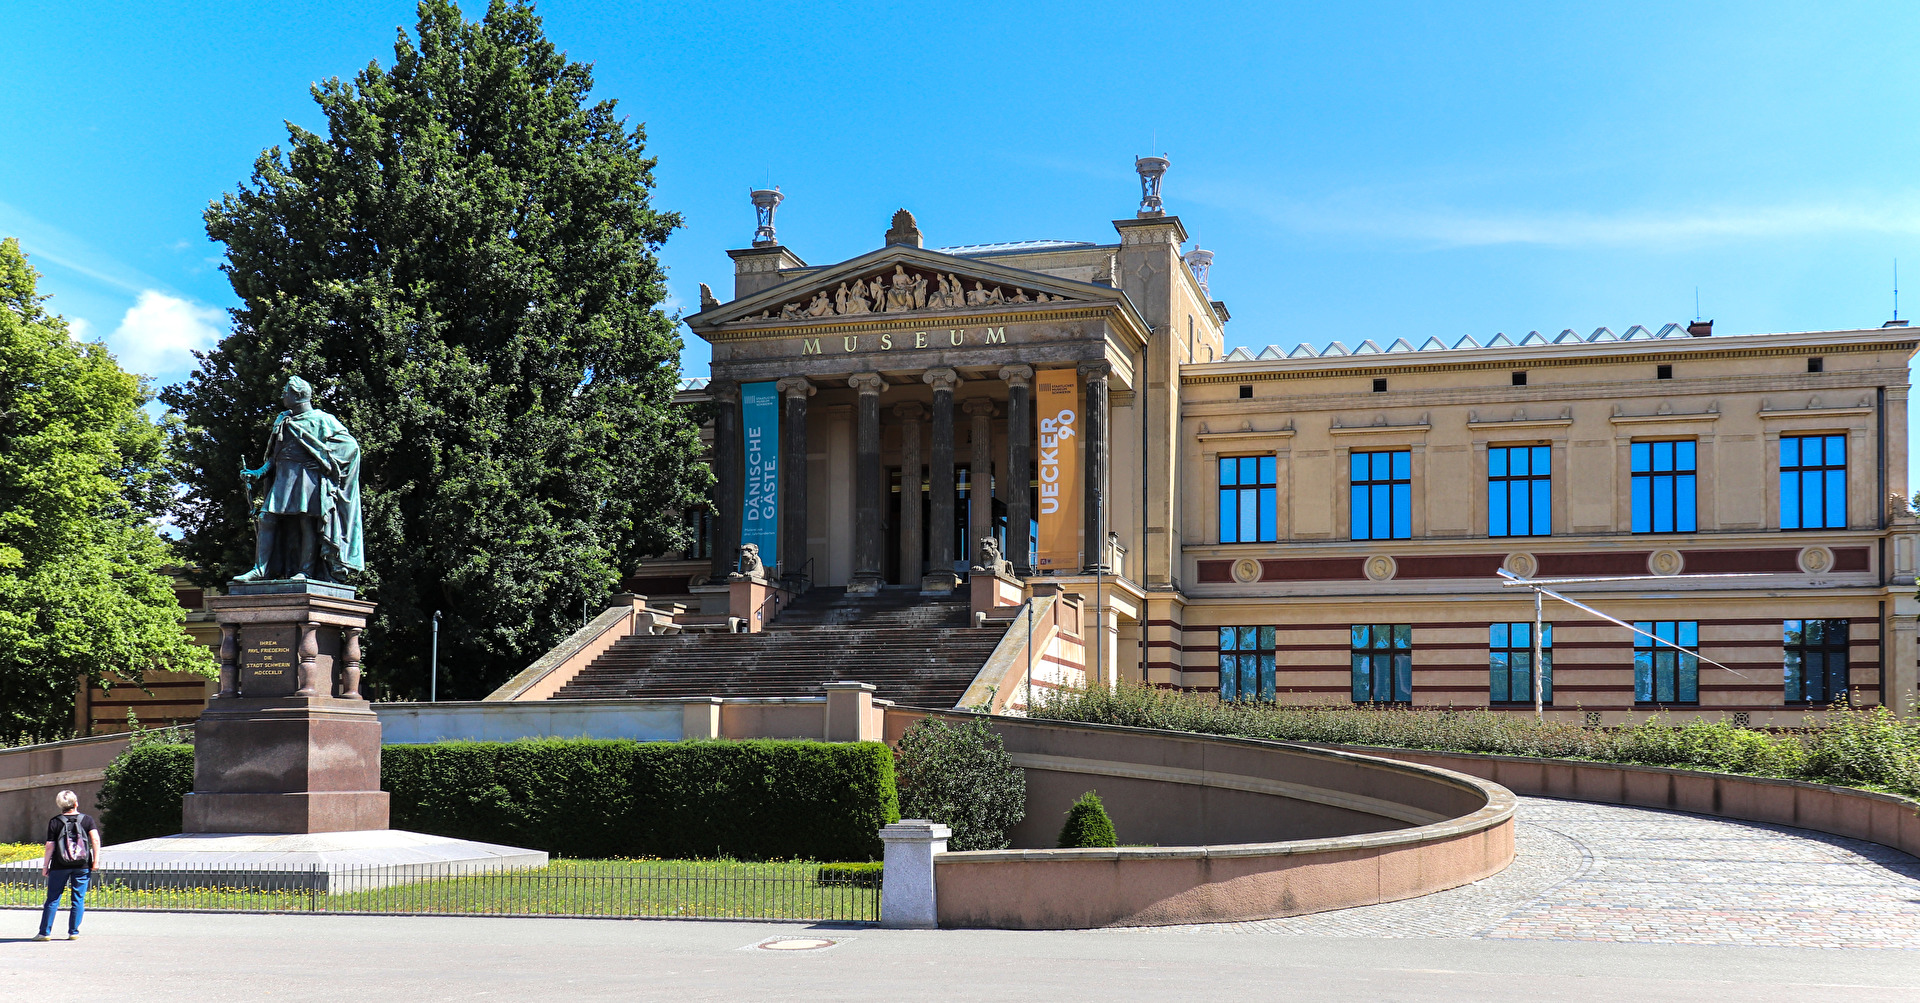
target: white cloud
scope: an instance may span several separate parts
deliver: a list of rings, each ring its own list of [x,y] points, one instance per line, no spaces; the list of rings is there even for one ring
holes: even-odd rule
[[[135,305],[127,311],[116,330],[106,340],[124,369],[150,376],[170,375],[190,370],[194,363],[191,351],[209,349],[217,342],[226,319],[224,311],[148,289],[140,292]]]
[[[92,329],[92,324],[84,318],[76,316],[69,316],[64,318],[68,325],[69,337],[76,342],[86,342],[92,340],[89,336]]]

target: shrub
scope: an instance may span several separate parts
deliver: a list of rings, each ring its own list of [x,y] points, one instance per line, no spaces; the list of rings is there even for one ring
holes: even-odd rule
[[[1113,847],[1118,845],[1116,831],[1096,791],[1087,791],[1068,810],[1057,844],[1059,848]]]
[[[880,889],[882,882],[883,864],[876,862],[861,863],[832,863],[820,865],[816,873],[816,884],[825,887],[849,887],[871,889]]]
[[[1119,688],[1045,692],[1030,712],[1033,717],[1302,742],[1605,761],[1787,778],[1876,789],[1920,797],[1920,722],[1902,722],[1881,706],[1856,711],[1842,703],[1830,710],[1823,725],[1779,732],[1738,727],[1725,720],[1696,719],[1678,727],[1665,714],[1655,714],[1628,728],[1599,728],[1558,721],[1537,721],[1529,714],[1492,711],[1226,703],[1209,694],[1123,683]]]
[[[182,832],[182,798],[193,789],[194,750],[192,745],[147,743],[131,746],[107,766],[102,791],[96,799],[103,843],[116,844]]]
[[[799,741],[724,741],[641,743],[628,740],[532,740],[500,743],[459,742],[382,746],[382,787],[390,792],[393,828],[534,848],[564,857],[729,857],[737,859],[870,860],[881,853],[878,829],[899,819],[891,753],[880,743],[826,743]],[[108,769],[112,814],[101,825],[122,839],[176,833],[181,829],[180,799],[192,786],[192,747],[151,745],[129,750]]]
[[[983,718],[973,717],[957,725],[929,716],[908,729],[902,737],[896,754],[902,817],[929,819],[949,826],[953,832],[948,844],[951,850],[1001,849],[1007,847],[1009,831],[1025,817],[1025,774],[1014,765],[999,735],[990,730]]]

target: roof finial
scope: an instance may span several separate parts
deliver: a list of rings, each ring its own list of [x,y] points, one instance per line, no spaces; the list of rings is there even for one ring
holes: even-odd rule
[[[1169,159],[1163,156],[1136,157],[1136,170],[1141,179],[1142,197],[1137,215],[1141,217],[1158,216],[1165,214],[1160,192],[1163,176],[1170,165]]]
[[[903,207],[894,213],[891,220],[891,227],[885,234],[885,246],[902,245],[917,247],[923,247],[922,235],[912,214]]]
[[[766,247],[777,246],[778,242],[775,233],[774,219],[775,209],[785,199],[778,186],[768,189],[756,189],[751,191],[750,198],[756,210],[757,224],[752,247]]]
[[[1214,252],[1202,249],[1197,247],[1183,256],[1183,260],[1193,272],[1202,288],[1203,293],[1210,295],[1208,284],[1210,267],[1214,257]]]

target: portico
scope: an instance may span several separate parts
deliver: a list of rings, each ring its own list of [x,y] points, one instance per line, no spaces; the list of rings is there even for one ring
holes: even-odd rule
[[[810,268],[777,245],[734,255],[740,263],[734,302],[710,304],[687,324],[714,345],[710,397],[716,408],[714,451],[719,506],[733,507],[743,478],[741,386],[773,383],[779,397],[778,550],[760,558],[788,586],[837,585],[859,593],[894,584],[950,592],[980,560],[980,539],[991,537],[1022,577],[1034,570],[1037,482],[1032,387],[1037,372],[1065,371],[1076,379],[1083,416],[1070,448],[1080,449],[1076,561],[1064,571],[1092,574],[1103,559],[1112,473],[1114,392],[1131,400],[1136,367],[1147,340],[1147,327],[1125,295],[1111,285],[1018,268],[994,260],[924,249],[910,216],[902,212],[882,249],[827,268]],[[715,519],[714,573],[725,573],[742,540],[741,519]],[[777,260],[781,282],[768,287],[762,263]]]

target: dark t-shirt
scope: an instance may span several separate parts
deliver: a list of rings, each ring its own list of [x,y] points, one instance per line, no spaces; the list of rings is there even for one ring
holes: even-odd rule
[[[47,842],[54,843],[53,865],[57,867],[77,867],[90,866],[92,858],[92,837],[88,834],[98,832],[97,824],[91,816],[82,813],[75,815],[56,815],[49,821],[47,831]],[[87,841],[88,851],[84,860],[68,860],[61,855],[61,838],[68,818],[77,819],[83,839]]]

